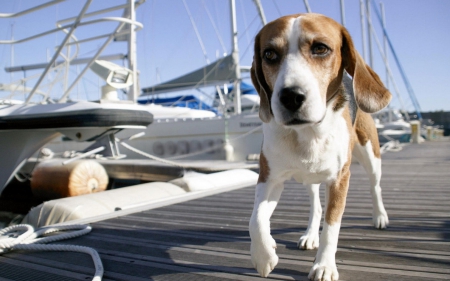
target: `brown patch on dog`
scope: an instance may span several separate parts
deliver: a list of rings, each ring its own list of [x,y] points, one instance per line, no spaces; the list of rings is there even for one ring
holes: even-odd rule
[[[340,32],[341,28],[339,24],[333,20],[318,14],[307,14],[301,16],[301,29],[299,46],[299,50],[311,69],[319,83],[320,93],[327,95],[321,97],[327,101],[331,99],[335,96],[341,85],[343,70],[341,54],[340,50],[342,41],[340,37]],[[324,44],[330,48],[329,54],[325,56],[316,56],[312,54],[312,49],[314,45],[319,43]]]
[[[260,157],[259,163],[260,165],[260,171],[258,181],[257,183],[262,183],[267,181],[270,171],[270,166],[269,168],[268,162],[263,152],[261,152]]]
[[[251,69],[251,80],[260,97],[260,104],[259,115],[261,120],[266,123],[270,122],[272,114],[273,116],[270,104],[273,88],[273,84],[276,78],[278,71],[279,64],[270,67],[263,63],[263,59],[264,51],[267,49],[275,50],[280,55],[286,52],[285,48],[288,46],[286,39],[282,36],[289,20],[293,16],[287,16],[273,22],[271,22],[264,26],[255,38],[253,63]]]
[[[327,205],[326,210],[325,220],[329,226],[334,224],[341,221],[344,212],[349,184],[350,173],[349,166],[350,161],[345,164],[338,177],[336,181],[329,186],[329,193]]]
[[[351,118],[349,108],[345,107],[342,115],[346,121],[347,126],[349,135],[350,136],[348,153],[347,156],[347,161],[337,177],[336,181],[329,186],[329,202],[327,202],[326,212],[325,217],[326,222],[331,225],[337,222],[340,222],[345,208],[350,176],[350,166],[355,140],[355,135],[353,130]]]
[[[358,141],[361,146],[365,146],[369,140],[371,142],[374,154],[376,158],[381,158],[378,135],[376,128],[375,123],[372,117],[368,114],[364,112],[358,111],[356,116],[355,125],[355,131]]]
[[[333,106],[333,110],[334,112],[338,111],[343,108],[347,104],[348,98],[345,93],[344,90],[343,86],[341,84],[341,86],[338,91],[339,91],[336,95],[335,100]]]
[[[342,60],[346,70],[353,79],[353,85],[356,102],[363,111],[369,113],[373,113],[382,109],[388,105],[392,97],[389,91],[384,86],[380,78],[364,61],[354,47],[353,42],[347,30],[343,27],[341,28],[342,38]]]

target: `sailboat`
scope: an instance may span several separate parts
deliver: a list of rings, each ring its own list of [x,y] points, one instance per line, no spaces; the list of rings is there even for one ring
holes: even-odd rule
[[[216,61],[180,77],[149,87],[142,89],[140,96],[135,99],[139,104],[145,104],[148,111],[152,113],[154,120],[151,126],[141,131],[145,134],[126,142],[143,153],[128,150],[124,151],[128,158],[137,159],[147,158],[143,154],[149,154],[157,157],[173,159],[247,161],[245,160],[257,160],[262,141],[261,121],[258,115],[259,97],[252,86],[241,82],[241,72],[248,72],[250,68],[240,66],[237,41],[235,0],[230,0],[230,10],[231,28],[234,35],[232,39],[232,52]],[[167,94],[175,91],[190,90],[202,87],[213,87],[217,89],[215,105],[212,109],[194,97],[184,96],[161,99],[158,95],[162,93]],[[47,146],[58,154],[67,150],[85,150],[88,144],[75,144],[63,138],[57,138]],[[117,134],[118,139],[125,139],[136,133],[125,130]]]

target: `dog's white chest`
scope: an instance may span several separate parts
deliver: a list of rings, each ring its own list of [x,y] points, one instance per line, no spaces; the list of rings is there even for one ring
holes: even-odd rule
[[[337,139],[333,136],[328,137],[330,138],[313,141],[307,144],[307,148],[301,148],[296,153],[299,157],[299,163],[292,165],[295,170],[293,176],[296,181],[307,184],[319,183],[327,181],[336,177],[338,173],[344,164],[342,160],[344,153],[348,150],[336,144],[339,143],[343,144],[342,140]]]
[[[344,119],[340,117],[326,133],[318,137],[313,130],[303,130],[287,132],[275,134],[270,133],[266,138],[266,130],[264,141],[264,152],[269,160],[271,173],[276,173],[282,178],[288,179],[292,177],[297,181],[302,183],[309,184],[320,183],[335,179],[342,168],[348,160],[349,138],[348,128]]]

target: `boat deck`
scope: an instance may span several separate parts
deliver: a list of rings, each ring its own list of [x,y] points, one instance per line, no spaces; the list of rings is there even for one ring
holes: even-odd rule
[[[267,279],[260,278],[252,267],[249,254],[250,242],[248,232],[248,223],[253,203],[254,187],[250,187],[93,223],[93,232],[82,237],[61,242],[93,247],[99,251],[105,268],[104,280],[306,280],[316,252],[297,250],[296,243],[301,233],[305,231],[308,222],[309,202],[306,190],[296,183],[287,181],[285,190],[272,219],[272,233],[278,244],[279,264]],[[383,173],[382,184],[384,201],[391,222],[387,230],[376,230],[371,225],[371,200],[368,180],[361,166],[352,163],[351,184],[343,220],[336,259],[341,280],[409,280],[450,280],[450,140],[405,146],[401,152],[389,152],[383,156]],[[90,256],[75,253],[25,252],[11,252],[0,257],[0,280],[91,280],[94,270]]]

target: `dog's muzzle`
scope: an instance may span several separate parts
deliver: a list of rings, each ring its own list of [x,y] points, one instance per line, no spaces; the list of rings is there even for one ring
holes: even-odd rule
[[[302,105],[306,97],[305,96],[300,90],[298,87],[287,87],[280,90],[279,97],[281,103],[288,111],[292,112],[292,113],[297,111]]]

